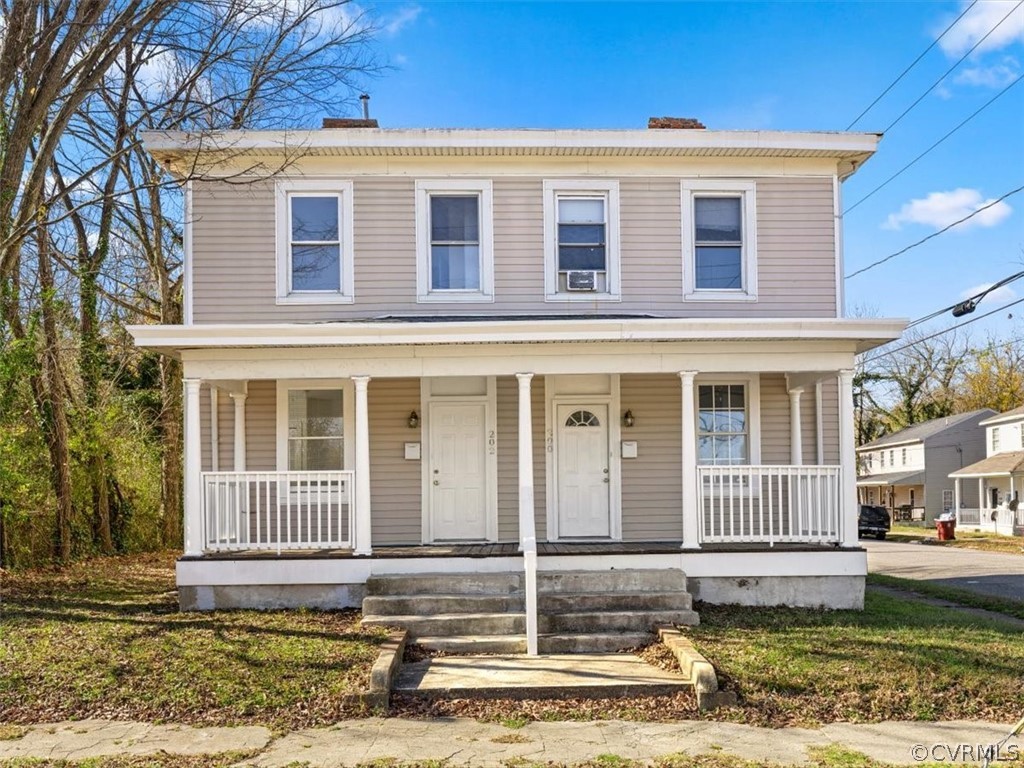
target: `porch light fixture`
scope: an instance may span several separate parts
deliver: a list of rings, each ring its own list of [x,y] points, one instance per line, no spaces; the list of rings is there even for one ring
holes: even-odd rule
[[[415,429],[419,427],[420,419],[418,414],[414,409],[409,415],[407,422],[410,429]]]
[[[626,428],[633,427],[635,423],[635,419],[630,409],[627,409],[623,416],[623,423]]]

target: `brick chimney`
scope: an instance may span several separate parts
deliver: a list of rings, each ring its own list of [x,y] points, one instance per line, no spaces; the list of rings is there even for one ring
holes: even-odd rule
[[[324,117],[322,123],[322,129],[329,129],[366,128],[379,128],[377,119],[349,118],[328,118]]]
[[[682,129],[706,129],[706,126],[698,120],[693,118],[667,117],[650,117],[648,123],[648,129],[671,129],[675,130]]]

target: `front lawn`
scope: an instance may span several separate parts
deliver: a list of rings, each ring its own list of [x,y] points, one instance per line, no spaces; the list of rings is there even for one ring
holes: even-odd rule
[[[28,723],[92,717],[203,724],[264,724],[276,727],[306,727],[333,722],[358,711],[347,695],[365,688],[385,631],[360,629],[357,612],[258,612],[178,613],[174,588],[173,554],[97,559],[60,570],[2,573],[0,592],[0,723]]]
[[[1018,537],[961,530],[956,530],[954,541],[938,541],[935,527],[924,527],[905,525],[894,525],[888,536],[889,541],[902,542],[923,542],[927,545],[1024,555],[1024,538]]]

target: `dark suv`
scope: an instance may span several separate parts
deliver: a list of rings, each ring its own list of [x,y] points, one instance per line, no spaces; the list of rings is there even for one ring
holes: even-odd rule
[[[871,535],[880,540],[884,540],[891,526],[890,514],[886,508],[882,506],[860,504],[859,508],[858,525],[860,536]]]

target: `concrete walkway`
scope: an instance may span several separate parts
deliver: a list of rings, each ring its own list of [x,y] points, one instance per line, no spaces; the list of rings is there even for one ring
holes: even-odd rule
[[[438,697],[536,698],[584,696],[603,697],[671,694],[690,686],[690,681],[680,675],[652,666],[637,656],[620,654],[523,655],[459,656],[437,657],[418,662],[402,664],[394,690]]]
[[[617,721],[579,722],[533,722],[518,730],[468,719],[407,720],[375,718],[347,721],[331,727],[297,731],[275,739],[266,728],[198,728],[91,720],[31,726],[22,738],[0,741],[0,759],[23,758],[83,760],[92,757],[158,754],[189,755],[258,750],[258,754],[238,765],[275,768],[297,762],[317,768],[351,766],[372,761],[403,761],[448,760],[451,765],[498,766],[513,759],[570,764],[608,755],[645,762],[669,754],[726,753],[765,763],[792,765],[808,763],[808,747],[838,744],[887,764],[918,765],[925,757],[934,763],[981,762],[977,760],[952,760],[950,751],[961,745],[993,744],[1002,739],[1012,726],[978,722],[849,724],[832,724],[817,730],[794,728],[772,729],[717,722],[640,723]],[[1005,747],[1002,754],[1012,756],[1014,751]],[[1013,749],[1024,752],[1019,739]]]

